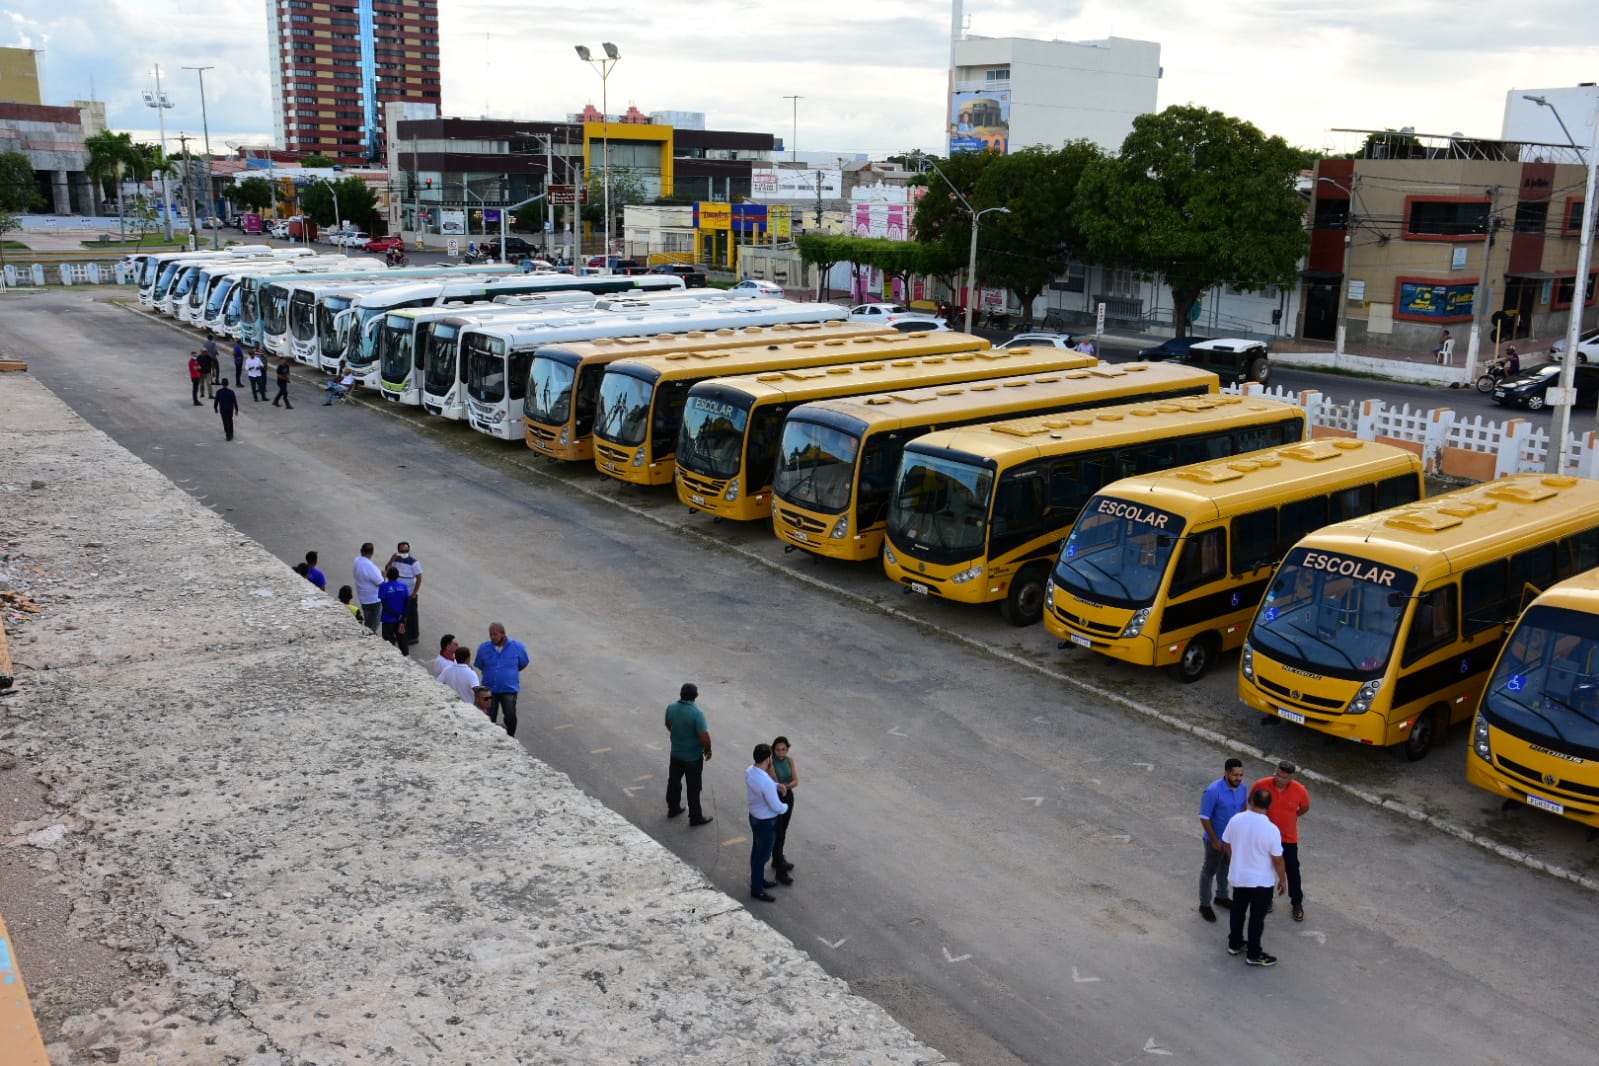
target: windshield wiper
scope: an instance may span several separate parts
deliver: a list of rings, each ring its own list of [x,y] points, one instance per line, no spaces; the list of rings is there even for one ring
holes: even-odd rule
[[[1114,582],[1121,590],[1124,597],[1129,600],[1133,598],[1129,588],[1119,577],[1115,576],[1090,558],[1085,558],[1082,562],[1089,566],[1109,580]]]
[[[1511,703],[1546,723],[1558,739],[1563,740],[1567,739],[1554,720],[1536,708],[1508,694],[1508,689],[1503,686],[1492,695],[1501,696]],[[1580,715],[1574,707],[1559,698],[1547,693],[1542,693],[1543,698],[1551,700]]]
[[[1304,629],[1296,623],[1289,623],[1293,629],[1331,649],[1337,651],[1345,660],[1351,669],[1358,669],[1352,657],[1335,643],[1310,632]],[[1294,645],[1298,651],[1298,645]]]
[[[1571,702],[1544,691],[1541,696],[1546,699],[1551,700],[1589,723],[1599,725],[1599,720],[1580,710]],[[1541,713],[1538,717],[1544,717]],[[1565,739],[1562,733],[1561,739]]]

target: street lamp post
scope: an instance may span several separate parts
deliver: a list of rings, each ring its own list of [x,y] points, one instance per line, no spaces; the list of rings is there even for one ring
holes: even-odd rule
[[[1586,301],[1592,244],[1594,239],[1596,178],[1599,178],[1599,104],[1593,120],[1594,140],[1584,161],[1582,150],[1571,136],[1554,104],[1543,96],[1525,94],[1523,98],[1552,111],[1571,145],[1587,168],[1577,272],[1573,280],[1572,300],[1560,375],[1559,411],[1556,436],[1549,442],[1545,471],[1557,473],[1562,471],[1564,449],[1570,428],[1576,362],[1581,331],[1583,309]]]
[[[971,215],[971,232],[967,278],[967,295],[963,329],[968,333],[972,331],[976,289],[975,273],[978,238],[981,217],[989,213],[1010,214],[1008,207],[1001,206],[991,207],[978,211],[932,160],[927,158],[926,163],[948,186],[962,205]]]
[[[313,175],[313,181],[320,181],[328,186],[335,210],[335,233],[342,231],[342,216],[339,206],[336,185],[332,180],[320,175]],[[340,241],[341,255],[348,257],[348,245]],[[309,237],[306,241],[309,245]]]
[[[609,165],[608,129],[609,123],[608,100],[608,77],[611,70],[619,59],[619,51],[614,43],[603,41],[604,58],[593,58],[588,47],[581,45],[575,46],[576,52],[583,61],[595,67],[602,80],[602,120],[603,168],[602,172],[603,192],[604,273],[610,274],[611,236],[611,177]]]
[[[202,120],[204,144],[206,157],[203,169],[207,219],[211,214],[211,204],[212,194],[210,166],[211,162],[211,151],[209,141],[208,122],[204,84],[204,72],[215,68],[211,66],[187,66],[182,69],[194,70],[198,74],[202,109]],[[220,236],[219,229],[213,227],[213,248],[220,248]]]
[[[165,148],[166,138],[164,127],[164,110],[172,108],[173,104],[160,87],[161,71],[158,63],[154,69],[156,88],[153,94],[147,90],[142,94],[146,105],[157,110],[161,139],[160,151],[162,168],[161,179],[165,236],[168,243],[175,239],[172,217],[172,208],[167,185]]]
[[[793,106],[792,130],[792,134],[790,146],[791,158],[791,162],[797,162],[797,104],[798,100],[804,98],[799,95],[787,95],[783,98],[790,100]]]

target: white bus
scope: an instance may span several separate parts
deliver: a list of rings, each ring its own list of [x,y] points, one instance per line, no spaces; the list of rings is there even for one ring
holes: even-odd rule
[[[252,275],[278,276],[283,274],[329,276],[334,274],[368,277],[376,273],[386,273],[386,269],[379,260],[354,260],[341,270],[339,257],[307,257],[298,259],[276,260],[258,264],[230,264],[220,269],[211,263],[202,275],[203,291],[199,285],[191,294],[188,306],[180,309],[180,315],[188,324],[207,331],[222,332],[219,322],[238,284],[246,277]]]
[[[202,273],[217,264],[246,262],[260,263],[280,261],[310,255],[307,249],[274,249],[268,252],[245,256],[234,256],[225,252],[202,253],[200,257],[167,264],[162,273],[165,283],[159,280],[151,295],[151,307],[161,313],[178,318],[179,308],[194,289]]]
[[[237,259],[256,257],[270,257],[271,246],[263,245],[239,246],[226,252],[211,251],[199,252],[164,252],[148,253],[135,256],[131,260],[140,303],[144,306],[153,306],[155,289],[163,278],[169,283],[178,266],[185,262],[214,258],[225,255]]]
[[[609,337],[654,336],[835,319],[839,309],[831,305],[741,300],[730,306],[713,302],[703,306],[638,307],[630,302],[613,302],[582,315],[573,314],[503,327],[493,322],[466,328],[459,344],[460,377],[465,387],[466,421],[478,431],[503,440],[525,441],[526,402],[531,371],[537,350],[547,344],[592,340]]]

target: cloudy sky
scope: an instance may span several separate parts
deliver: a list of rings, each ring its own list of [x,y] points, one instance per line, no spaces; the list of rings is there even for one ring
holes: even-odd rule
[[[610,109],[705,111],[710,127],[791,133],[791,94],[799,94],[799,148],[885,154],[914,147],[942,151],[950,9],[943,0],[440,0],[444,107],[446,115],[553,118],[600,101],[600,78],[576,58],[571,45],[614,40],[623,56],[609,79]],[[1085,40],[1114,36],[1160,42],[1164,70],[1158,105],[1197,104],[1239,116],[1302,147],[1351,150],[1359,139],[1333,129],[1413,126],[1420,132],[1498,137],[1506,92],[1599,81],[1599,0],[1553,0],[1508,5],[1432,0],[966,0],[971,34]],[[266,0],[0,0],[0,45],[40,48],[47,103],[90,97],[107,102],[111,126],[155,140],[155,115],[140,100],[157,62],[175,106],[166,116],[168,134],[201,131],[198,77],[185,66],[203,66],[213,148],[233,139],[266,142],[272,135],[266,49]]]

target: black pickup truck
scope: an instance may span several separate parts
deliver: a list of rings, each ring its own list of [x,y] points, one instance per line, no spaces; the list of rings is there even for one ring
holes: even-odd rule
[[[505,240],[505,246],[502,253],[499,240],[495,239],[480,245],[486,255],[491,256],[500,262],[510,262],[509,256],[519,258],[538,255],[539,249],[520,236],[508,236]]]
[[[706,273],[691,264],[677,263],[666,263],[650,268],[649,273],[676,276],[682,278],[685,286],[689,288],[701,288],[707,286],[708,282]]]

